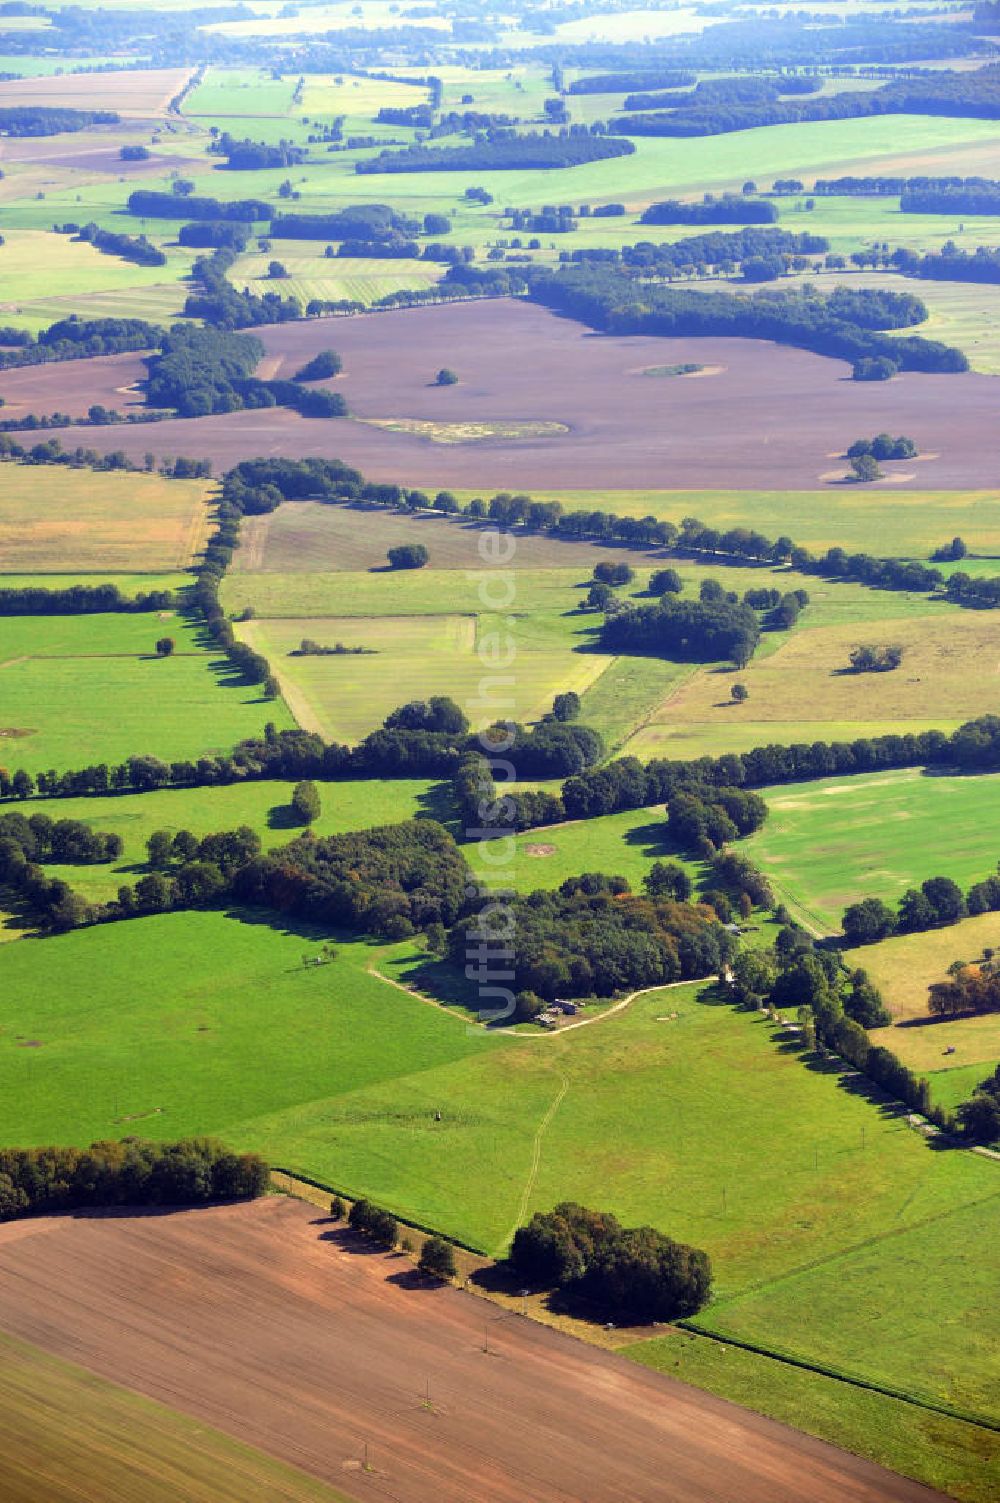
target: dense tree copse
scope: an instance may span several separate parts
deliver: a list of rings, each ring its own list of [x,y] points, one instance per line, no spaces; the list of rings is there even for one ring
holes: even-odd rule
[[[41,330],[36,339],[17,348],[0,350],[0,370],[156,348],[163,336],[163,331],[145,320],[121,318],[83,319],[73,315]]]
[[[298,165],[308,160],[308,149],[287,140],[271,143],[256,141],[248,138],[236,139],[226,130],[214,140],[208,148],[211,153],[225,157],[227,170],[250,171],[280,169]]]
[[[829,242],[823,237],[806,232],[794,233],[783,229],[751,227],[735,232],[714,231],[672,242],[660,243],[641,241],[618,250],[605,247],[575,250],[568,253],[570,262],[577,264],[619,264],[638,274],[653,274],[669,278],[717,270],[730,273],[751,258],[765,259],[777,265],[782,272],[801,258],[822,254],[829,249]]]
[[[228,201],[221,201],[213,197],[189,196],[153,190],[135,190],[129,195],[128,213],[135,218],[163,218],[175,220],[232,221],[251,224],[261,221],[270,221],[273,213],[272,206],[263,200],[251,199]]]
[[[212,1139],[189,1139],[157,1144],[133,1138],[120,1142],[95,1142],[85,1149],[72,1147],[0,1148],[0,1221],[40,1212],[57,1212],[76,1208],[127,1205],[190,1205],[216,1201],[257,1198],[267,1192],[269,1173],[266,1163],[256,1154],[236,1154]]]
[[[608,615],[600,633],[601,646],[613,652],[649,653],[682,661],[706,662],[729,659],[742,668],[750,659],[761,634],[758,618],[750,607],[723,600],[707,602],[689,600],[665,595],[654,605],[627,607]]]
[[[572,167],[595,161],[608,160],[633,153],[635,149],[632,143],[621,138],[590,134],[585,128],[577,127],[559,135],[494,131],[489,138],[474,144],[452,147],[432,147],[416,145],[398,150],[384,150],[376,157],[356,161],[355,172],[362,174],[434,171],[551,169]]]
[[[264,354],[264,346],[254,336],[199,329],[189,325],[178,325],[163,338],[160,353],[148,360],[147,399],[155,406],[176,409],[181,417],[190,417],[237,410],[244,405],[241,391]]]
[[[733,194],[700,202],[662,201],[650,205],[640,216],[640,223],[652,225],[677,224],[722,224],[745,223],[771,224],[778,220],[778,209],[772,201]]]
[[[599,93],[618,93],[630,90],[677,89],[692,87],[697,81],[695,73],[667,67],[660,69],[598,74],[582,77],[569,83],[565,92],[571,95],[579,95]]]
[[[675,1241],[649,1227],[625,1228],[609,1213],[594,1212],[569,1202],[557,1205],[551,1213],[536,1212],[529,1223],[515,1231],[508,1261],[518,1280],[530,1286],[553,1288],[591,1301],[606,1314],[638,1321],[667,1321],[694,1314],[707,1302],[711,1289],[711,1268],[707,1253]]]
[[[511,925],[518,938],[513,954],[507,956],[512,974],[510,985],[515,992],[530,991],[549,1001],[559,997],[607,997],[632,989],[709,976],[718,973],[733,951],[734,942],[709,907],[609,890],[586,892],[583,883],[569,883],[570,890],[516,895],[505,907],[503,922]],[[458,969],[466,968],[468,960],[509,935],[495,932],[494,904],[484,903],[481,910],[459,919],[448,936],[449,958]]]
[[[178,232],[178,243],[183,246],[200,249],[214,249],[225,248],[240,252],[246,249],[253,232],[253,223],[234,220],[199,220],[181,226]]]

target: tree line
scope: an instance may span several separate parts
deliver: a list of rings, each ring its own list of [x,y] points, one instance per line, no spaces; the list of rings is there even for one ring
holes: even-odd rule
[[[359,174],[482,170],[486,171],[567,168],[633,154],[634,144],[622,138],[592,134],[584,127],[572,127],[558,134],[497,131],[474,143],[452,147],[432,147],[417,145],[397,150],[383,150],[376,157],[357,161],[354,170]]]
[[[308,160],[308,150],[288,140],[283,139],[276,143],[256,141],[249,138],[234,138],[228,131],[224,131],[211,142],[208,148],[210,153],[224,157],[227,170],[238,171],[253,171],[286,168],[300,165]]]
[[[842,917],[842,927],[846,945],[853,946],[876,943],[895,934],[920,932],[957,923],[963,918],[1000,910],[1000,876],[992,875],[971,885],[966,894],[953,879],[943,876],[930,877],[918,888],[910,888],[902,894],[894,910],[879,898],[867,898],[847,907]]]
[[[149,349],[158,345],[164,332],[159,327],[140,319],[118,318],[83,319],[74,314],[43,328],[31,342],[19,341],[19,348],[0,351],[0,370]]]
[[[65,107],[51,107],[35,105],[0,107],[0,135],[18,138],[47,136],[80,131],[92,125],[120,124],[120,118],[117,112],[104,110],[87,110]]]
[[[140,612],[170,610],[175,604],[173,593],[168,590],[139,591],[134,597],[124,596],[116,585],[110,583],[96,586],[76,585],[59,589],[25,586],[0,589],[0,616],[47,615],[72,615],[111,612]]]
[[[717,198],[710,196],[701,202],[686,202],[671,200],[657,202],[646,208],[640,217],[639,223],[653,225],[680,224],[769,224],[778,221],[778,209],[772,201],[741,195],[727,194]]]
[[[147,266],[158,266],[166,264],[167,257],[164,252],[154,245],[143,235],[136,237],[105,230],[94,223],[88,223],[78,230],[77,239],[89,243],[102,253],[117,256],[138,265]]]
[[[0,1148],[0,1220],[89,1207],[205,1204],[209,1202],[258,1198],[268,1192],[269,1166],[257,1154],[237,1154],[213,1139],[186,1139],[158,1144],[131,1137],[121,1142],[99,1141],[85,1147]]]
[[[700,80],[692,90],[680,91],[628,93],[621,107],[627,111],[656,111],[672,108],[686,109],[733,104],[749,104],[774,101],[783,96],[815,94],[822,88],[822,80],[814,76],[790,74],[766,76],[744,75]]]

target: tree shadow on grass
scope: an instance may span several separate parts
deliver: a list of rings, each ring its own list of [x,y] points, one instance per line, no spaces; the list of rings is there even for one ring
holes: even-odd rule
[[[460,816],[449,782],[441,781],[422,791],[417,796],[417,817],[434,819],[446,827],[456,838],[462,833]]]
[[[278,804],[271,807],[267,813],[267,824],[269,829],[276,830],[302,833],[305,828],[300,816],[296,812],[291,804]]]

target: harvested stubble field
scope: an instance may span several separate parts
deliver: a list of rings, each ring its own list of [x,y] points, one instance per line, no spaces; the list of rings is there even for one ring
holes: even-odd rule
[[[171,480],[160,476],[118,472],[101,473],[58,466],[40,467],[7,463],[1,471],[3,499],[0,508],[0,574],[102,574],[135,574],[134,590],[148,588],[142,575],[187,569],[204,544],[209,530],[208,487],[204,482]]]
[[[32,1346],[0,1334],[0,1423],[6,1440],[0,1459],[0,1495],[9,1503],[130,1503],[343,1503],[345,1498],[318,1480],[195,1420]]]
[[[791,348],[749,340],[601,336],[528,303],[491,300],[289,324],[258,330],[279,373],[291,375],[310,355],[333,344],[344,357],[345,372],[336,383],[357,418],[452,423],[555,422],[570,430],[557,436],[443,445],[411,433],[379,429],[366,422],[308,420],[281,408],[161,423],[150,429],[104,428],[89,438],[100,449],[208,454],[223,468],[252,452],[335,456],[356,465],[372,479],[436,487],[663,487],[811,489],[847,468],[835,458],[857,434],[883,430],[912,435],[924,455],[872,489],[974,487],[990,484],[1000,461],[1000,432],[994,422],[995,388],[989,376],[909,374],[877,385],[853,383],[845,363]],[[645,368],[693,361],[723,368],[707,379],[648,380]],[[439,389],[433,378],[442,365],[458,370],[459,384]],[[723,412],[727,444],[717,444]],[[55,372],[53,394],[66,381]]]
[[[846,905],[872,895],[893,903],[907,888],[935,875],[950,876],[964,887],[995,872],[1000,855],[994,822],[1000,809],[1000,776],[963,775],[904,769],[874,774],[781,785],[762,791],[771,812],[764,826],[747,843],[747,852],[761,865],[784,899],[800,909],[810,926],[829,933],[837,932]],[[959,947],[940,967],[941,974],[963,948],[947,928],[905,943],[931,945],[950,936]],[[873,958],[882,947],[871,947],[864,951]]]
[[[412,1286],[407,1261],[365,1249],[297,1201],[271,1199],[248,1205],[172,1215],[148,1214],[45,1218],[0,1230],[0,1324],[139,1392],[182,1408],[364,1500],[375,1492],[424,1503],[558,1503],[585,1497],[595,1503],[699,1503],[832,1503],[848,1494],[859,1503],[928,1503],[937,1494],[825,1445],[517,1316],[502,1315],[473,1296],[453,1289]]]

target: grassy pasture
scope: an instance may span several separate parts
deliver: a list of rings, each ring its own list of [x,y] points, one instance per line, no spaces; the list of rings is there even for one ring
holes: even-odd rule
[[[0,620],[0,682],[2,689],[0,739],[6,766],[32,770],[75,767],[89,762],[114,761],[146,751],[168,760],[227,751],[242,737],[260,733],[268,719],[283,727],[292,723],[283,704],[263,701],[257,687],[235,682],[227,661],[205,649],[195,628],[178,616],[160,617],[147,615],[114,614],[77,617],[23,617]],[[164,662],[155,658],[154,643],[158,635],[171,635],[178,645],[175,655]]]
[[[204,80],[185,98],[182,112],[187,116],[285,116],[291,112],[295,81],[291,76],[276,80],[272,78],[269,69],[209,67],[206,71]]]
[[[629,1356],[643,1364],[870,1458],[969,1503],[985,1502],[1000,1481],[993,1433],[764,1356],[684,1331],[677,1330],[625,1348]]]
[[[159,573],[187,569],[206,540],[210,518],[206,504],[208,489],[204,482],[168,480],[160,476],[5,464],[0,502],[0,574],[41,573]]]
[[[331,740],[355,741],[380,724],[390,710],[412,695],[449,694],[467,709],[473,724],[493,718],[497,712],[494,698],[475,708],[487,666],[480,654],[482,642],[504,628],[500,618],[453,615],[428,616],[421,620],[408,616],[310,618],[246,623],[239,628],[241,635],[270,660],[286,701],[299,723]],[[571,687],[582,693],[607,666],[609,659],[599,654],[574,655],[572,645],[549,639],[542,641],[521,640],[517,649],[517,667],[511,684],[498,691],[518,719],[534,719],[549,708],[555,693]],[[370,656],[289,656],[306,635],[328,647],[338,642],[373,649]]]
[[[747,668],[705,667],[683,680],[657,711],[650,726],[628,745],[637,755],[652,754],[654,748],[680,728],[690,729],[696,742],[703,731],[722,733],[752,721],[757,744],[785,739],[787,726],[798,727],[794,740],[832,739],[814,728],[823,724],[960,722],[984,710],[983,685],[1000,670],[1000,624],[988,620],[988,613],[961,614],[938,604],[927,614],[873,620],[861,614],[838,625],[821,625],[822,611],[807,609],[797,630],[767,638]],[[897,643],[906,649],[902,666],[893,673],[855,675],[849,670],[849,652],[860,642]],[[742,706],[733,706],[729,687],[738,680],[748,687],[750,699]],[[877,610],[882,603],[878,592],[870,592],[866,604]]]
[[[934,1402],[943,1402],[970,1414],[998,1418],[997,1352],[989,1333],[993,1320],[988,1284],[995,1264],[996,1214],[1000,1193],[995,1177],[992,1185],[984,1181],[979,1202],[933,1208],[926,1202],[907,1227],[825,1258],[812,1268],[784,1277],[766,1277],[759,1288],[696,1317],[696,1324],[726,1336],[747,1340],[867,1377]],[[960,1344],[963,1362],[957,1369],[950,1356]]]
[[[343,1497],[316,1479],[197,1421],[6,1335],[0,1334],[0,1418],[7,1441],[0,1456],[0,1491],[7,1503],[104,1503],[110,1498],[132,1503],[272,1503],[343,1503]]]
[[[7,313],[20,311],[23,303],[34,299],[62,297],[73,300],[72,307],[76,308],[78,299],[109,292],[116,294],[115,308],[119,307],[116,293],[163,283],[172,276],[180,277],[190,268],[191,257],[181,252],[169,252],[168,266],[139,267],[118,257],[101,253],[88,243],[76,242],[71,236],[36,230],[14,230],[4,235],[4,244],[0,249],[0,277],[2,284],[0,319],[7,323]]]
[[[893,902],[909,887],[935,875],[949,875],[964,886],[995,871],[999,854],[993,821],[1000,803],[1000,776],[926,775],[916,768],[824,780],[763,790],[771,817],[747,843],[747,852],[761,865],[786,901],[791,900],[814,927],[835,933],[845,905],[872,895]],[[953,931],[946,929],[935,934],[957,944]],[[961,953],[961,944],[939,971]],[[875,948],[865,946],[865,957],[874,956]],[[907,942],[891,939],[890,946]]]
[[[22,807],[27,814],[43,813],[54,819],[78,819],[98,831],[118,833],[124,842],[122,856],[116,863],[87,866],[47,866],[50,875],[60,876],[93,902],[113,899],[120,885],[133,882],[146,871],[146,842],[153,831],[186,829],[199,836],[246,824],[258,832],[266,849],[284,844],[303,832],[289,808],[294,782],[268,780],[223,786],[159,790],[145,794],[75,799],[37,799]],[[446,819],[450,812],[445,793],[432,780],[363,780],[320,784],[322,811],[311,827],[318,837],[394,822],[427,812]]]

